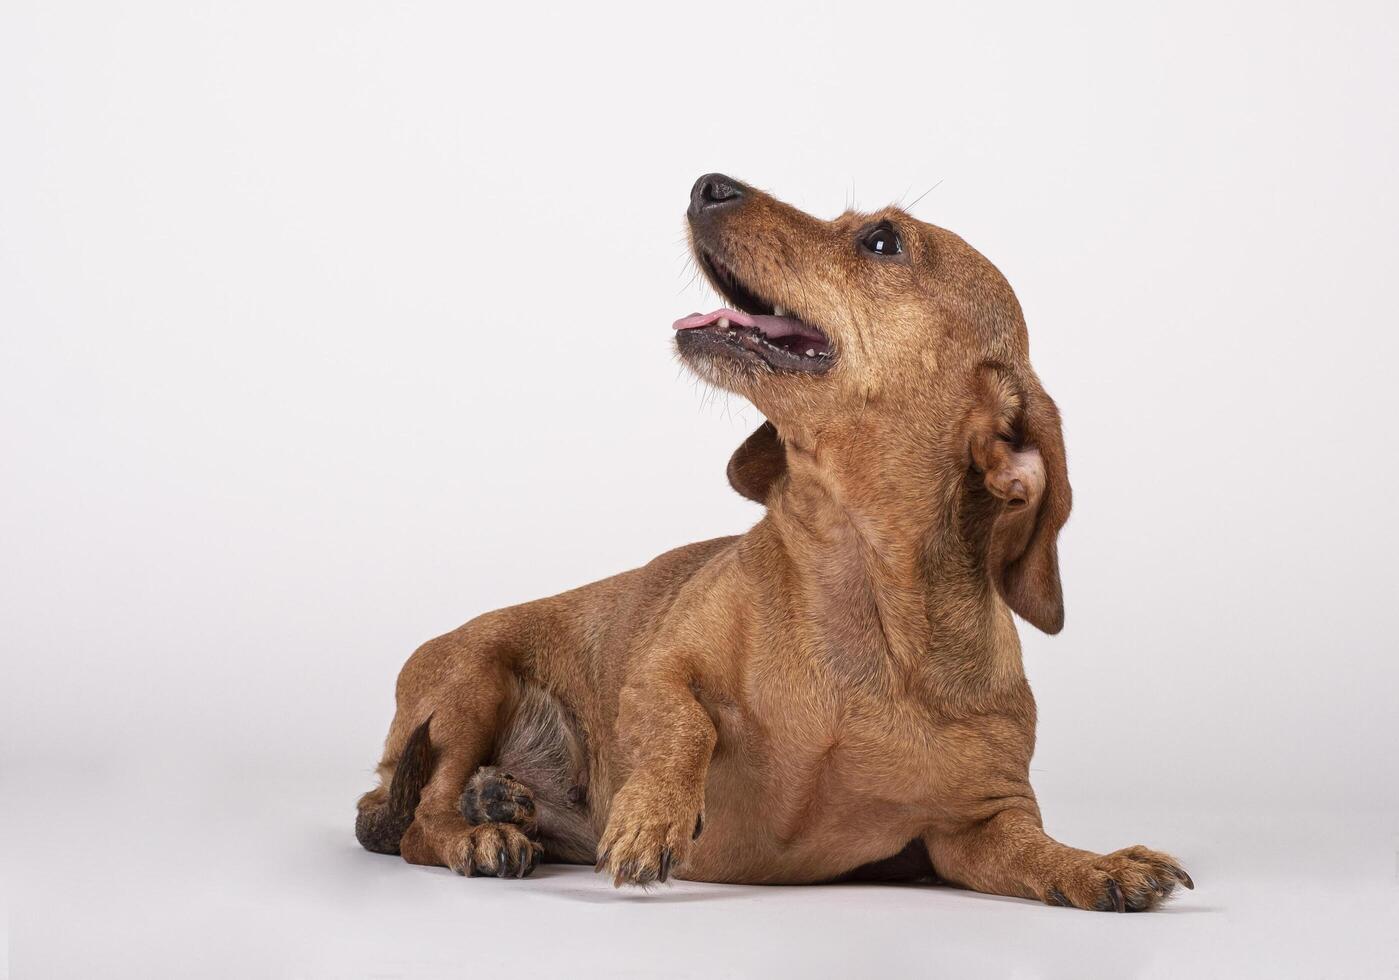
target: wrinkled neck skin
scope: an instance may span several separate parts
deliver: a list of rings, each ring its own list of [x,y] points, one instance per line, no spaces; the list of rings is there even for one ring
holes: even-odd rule
[[[984,565],[962,528],[965,464],[952,432],[933,434],[934,451],[910,452],[906,433],[886,438],[873,428],[838,437],[812,438],[782,431],[787,453],[787,475],[774,489],[763,526],[780,541],[795,620],[810,632],[812,645],[839,676],[890,695],[918,694],[952,714],[987,710],[1010,690],[1025,687],[1020,646],[1010,612],[989,584]]]

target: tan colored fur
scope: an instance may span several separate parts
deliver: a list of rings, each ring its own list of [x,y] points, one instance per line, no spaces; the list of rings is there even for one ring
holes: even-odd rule
[[[1071,503],[1058,413],[1030,366],[1025,326],[1015,296],[996,268],[958,237],[894,209],[821,221],[749,188],[742,206],[691,224],[696,247],[718,257],[757,292],[825,330],[837,354],[832,369],[820,375],[784,374],[719,356],[687,359],[699,376],[751,400],[770,421],[738,449],[728,471],[737,490],[766,504],[766,514],[746,535],[686,545],[636,570],[557,596],[486,614],[418,649],[402,670],[381,773],[387,781],[411,732],[431,715],[434,768],[400,848],[406,860],[464,869],[467,858],[521,845],[510,824],[468,825],[457,804],[474,771],[492,762],[498,735],[526,689],[546,691],[574,732],[599,863],[616,882],[647,884],[669,873],[708,882],[827,882],[921,841],[941,879],[975,889],[1085,908],[1151,908],[1186,876],[1168,856],[1136,847],[1105,856],[1068,848],[1045,835],[1027,773],[1035,738],[1035,706],[1023,672],[1013,612],[1055,633],[1064,621],[1055,542]],[[882,218],[899,229],[906,253],[895,260],[871,257],[855,245],[861,229]],[[387,787],[368,793],[361,808],[381,806]]]

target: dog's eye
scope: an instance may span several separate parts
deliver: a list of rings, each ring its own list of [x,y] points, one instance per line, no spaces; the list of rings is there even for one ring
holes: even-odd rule
[[[899,254],[903,251],[901,241],[895,229],[886,223],[882,223],[867,233],[861,241],[862,246],[867,250],[877,255],[884,256],[890,256]]]

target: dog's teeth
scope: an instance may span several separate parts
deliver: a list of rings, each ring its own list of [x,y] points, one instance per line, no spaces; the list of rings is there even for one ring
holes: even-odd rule
[[[775,316],[784,317],[788,315],[787,311],[782,306],[774,304],[773,310]]]
[[[717,326],[721,329],[727,329],[730,327],[730,323],[729,319],[725,317],[722,317],[717,320]]]
[[[814,349],[808,349],[805,353],[807,357],[814,357],[816,353]]]

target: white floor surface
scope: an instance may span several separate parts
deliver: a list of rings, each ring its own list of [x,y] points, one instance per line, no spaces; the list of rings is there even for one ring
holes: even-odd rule
[[[932,886],[749,887],[678,883],[645,892],[615,890],[588,868],[546,866],[528,880],[467,879],[361,851],[351,836],[352,804],[359,787],[258,774],[209,773],[60,778],[12,772],[5,788],[7,941],[13,978],[216,977],[1269,977],[1399,978],[1399,827],[1383,815],[1314,813],[1223,816],[1126,806],[1073,808],[1056,799],[1049,829],[1068,842],[1104,850],[1140,841],[1175,852],[1199,884],[1157,914],[1124,915],[1078,912]]]

